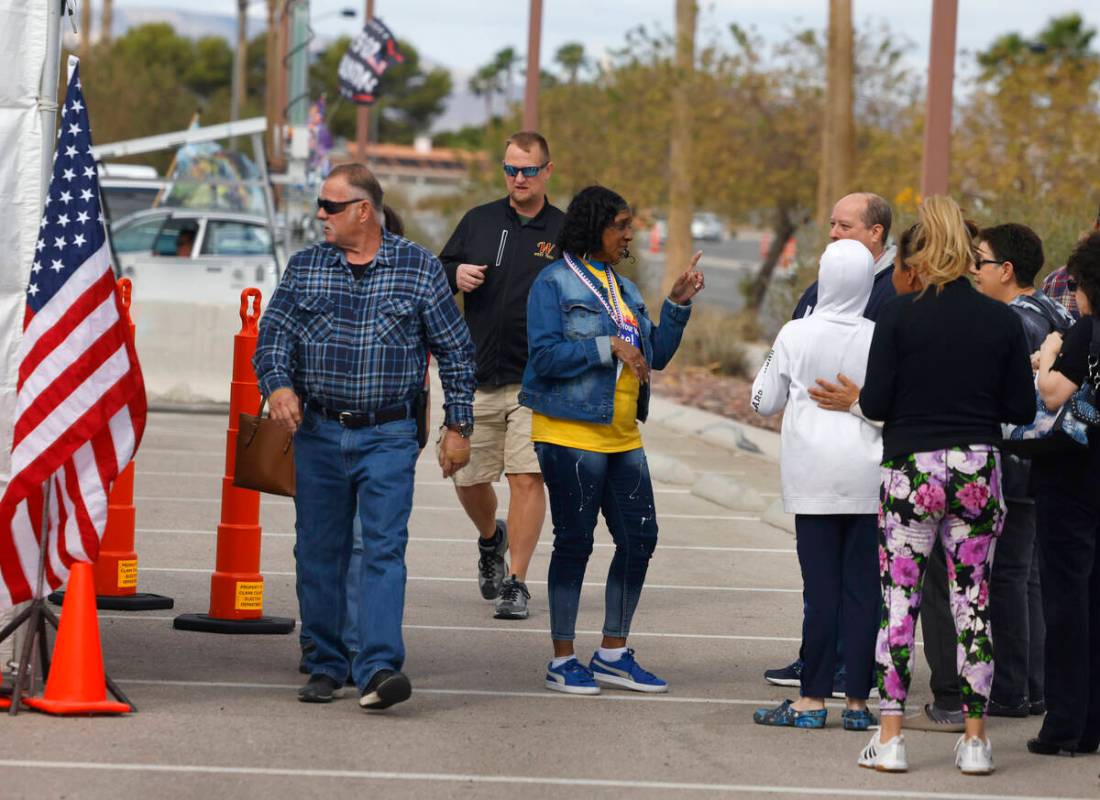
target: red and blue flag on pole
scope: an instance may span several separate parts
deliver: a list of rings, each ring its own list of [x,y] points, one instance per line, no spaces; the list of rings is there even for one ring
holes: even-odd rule
[[[142,375],[116,286],[102,212],[88,117],[77,68],[72,69],[61,115],[52,174],[27,289],[23,336],[16,355],[19,365],[10,482],[0,502],[0,609],[32,598],[35,592],[40,551],[39,542],[45,492],[50,494],[45,576],[50,590],[62,586],[74,561],[95,562],[105,527],[110,486],[135,454],[146,424],[146,400]]]

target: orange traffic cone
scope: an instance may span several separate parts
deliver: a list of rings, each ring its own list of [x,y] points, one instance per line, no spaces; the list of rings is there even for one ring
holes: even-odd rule
[[[64,601],[52,662],[43,697],[27,697],[23,702],[35,709],[53,714],[116,714],[127,713],[133,710],[130,704],[108,700],[96,609],[93,566],[85,562],[77,562],[73,564]]]

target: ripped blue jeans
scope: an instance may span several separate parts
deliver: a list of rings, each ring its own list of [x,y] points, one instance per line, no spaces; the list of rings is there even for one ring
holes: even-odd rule
[[[575,639],[575,626],[587,562],[592,551],[597,514],[601,511],[615,544],[615,553],[610,565],[605,588],[605,616],[603,635],[611,637],[627,637],[657,538],[658,527],[656,522],[652,485],[643,448],[617,453],[601,453],[536,442],[535,447],[548,491],[554,534],[554,547],[548,573],[548,591],[552,639],[566,641]]]

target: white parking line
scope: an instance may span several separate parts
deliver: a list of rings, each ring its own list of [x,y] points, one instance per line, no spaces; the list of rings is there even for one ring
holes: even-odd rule
[[[204,477],[219,481],[223,476],[219,474],[215,474],[208,472],[188,472],[147,470],[143,469],[138,472],[138,476],[169,477]],[[683,495],[691,494],[691,489],[663,488],[654,486],[654,494]],[[423,481],[418,480],[414,483],[418,487],[422,486],[439,487],[453,487],[453,483],[446,481]],[[507,486],[501,486],[496,489],[502,494],[508,494]]]
[[[672,694],[650,694],[634,692],[610,692],[589,697],[596,701],[643,702],[706,705],[769,706],[775,703],[774,699],[753,700],[748,699],[699,697],[683,697]],[[284,690],[298,690],[302,684],[288,684],[253,682],[207,681],[117,678],[117,682],[134,685],[265,690],[269,689]],[[536,691],[420,688],[415,686],[414,693],[429,695],[447,696],[508,697],[561,701],[563,694],[546,690]],[[842,700],[826,700],[827,705],[838,707],[846,705]]]
[[[763,548],[712,546],[671,545],[659,543],[658,548],[663,551],[670,550],[720,552],[759,554],[797,554],[794,548]],[[215,536],[217,530],[191,529],[137,528],[135,534],[171,534]],[[410,536],[408,542],[439,543],[458,544],[468,546],[473,538],[454,538]],[[275,538],[296,538],[296,534],[292,533],[263,531],[261,536]],[[615,548],[614,543],[596,542],[593,547],[602,548]],[[536,546],[542,548],[552,548],[553,542],[542,541]]]
[[[800,637],[763,636],[722,634],[704,634],[632,631],[631,637],[707,640],[800,643]],[[412,624],[406,623],[401,626],[408,630],[417,630],[451,632],[519,633],[546,636],[550,634],[550,629],[517,627],[504,624],[498,627],[482,626],[460,626]],[[163,615],[125,614],[101,614],[98,619],[133,621],[173,621],[176,617]],[[578,630],[575,634],[583,636],[599,636],[603,632],[596,630]],[[295,623],[300,624],[300,620],[296,619]]]
[[[652,584],[647,582],[644,588],[655,590],[732,592],[797,594],[801,594],[803,589],[789,588],[740,587],[695,585]],[[407,581],[463,583],[476,583],[478,578],[418,576],[408,576]],[[208,568],[178,568],[141,566],[141,570],[147,572],[209,574],[212,570]],[[284,571],[263,570],[264,576],[296,577],[296,572]],[[605,583],[587,582],[582,585],[586,587],[604,589]],[[547,581],[529,580],[525,582],[530,585],[545,585]]]
[[[760,521],[760,515],[730,515],[659,513],[658,519],[708,520],[715,521]],[[135,502],[179,502],[220,504],[222,499],[205,497],[154,496],[140,495],[133,498]],[[462,513],[462,509],[458,506],[436,506],[414,505],[412,512]],[[263,504],[268,506],[293,507],[293,501],[264,498]]]
[[[380,781],[546,786],[629,789],[660,792],[683,791],[769,795],[800,795],[880,798],[885,795],[916,800],[1053,800],[1089,800],[1085,798],[1059,798],[1022,795],[926,792],[896,788],[869,790],[842,788],[765,785],[651,781],[475,774],[291,768],[121,762],[92,762],[16,759],[0,759],[0,767],[21,768],[36,770],[59,769],[108,772],[136,772],[306,778],[337,778]]]

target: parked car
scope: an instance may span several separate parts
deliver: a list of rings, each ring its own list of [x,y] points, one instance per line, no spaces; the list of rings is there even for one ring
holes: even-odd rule
[[[223,304],[237,304],[242,288],[253,287],[260,289],[265,302],[272,296],[280,274],[280,254],[274,242],[266,219],[261,216],[234,212],[161,207],[138,212],[120,219],[111,226],[114,248],[118,258],[117,273],[133,280],[135,299]]]
[[[692,238],[698,240],[719,241],[725,238],[725,227],[715,213],[707,212],[700,212],[693,215],[691,225]]]

